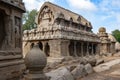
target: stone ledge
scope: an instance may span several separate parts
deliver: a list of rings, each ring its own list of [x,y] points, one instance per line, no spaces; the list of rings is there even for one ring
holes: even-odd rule
[[[0,55],[0,61],[3,60],[17,59],[22,58],[22,55],[15,55],[3,56]]]
[[[0,64],[0,68],[9,66],[21,64],[24,64],[24,60],[19,60],[17,61],[4,62],[1,62]]]

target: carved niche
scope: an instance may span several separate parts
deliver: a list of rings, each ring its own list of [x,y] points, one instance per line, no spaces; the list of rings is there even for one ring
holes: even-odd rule
[[[3,12],[4,11],[0,10],[0,50],[2,48],[2,44],[4,41],[6,35],[5,30],[5,21],[4,18],[5,20],[4,16],[5,17]]]
[[[46,22],[45,23],[51,22],[51,21],[54,17],[52,12],[48,6],[45,6],[40,13],[38,21],[39,24]]]
[[[15,33],[15,49],[16,47],[20,48],[21,46],[21,18],[15,16],[15,31],[14,29]]]

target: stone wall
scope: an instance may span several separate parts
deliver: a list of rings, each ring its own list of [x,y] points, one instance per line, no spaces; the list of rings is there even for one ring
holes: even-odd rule
[[[22,57],[22,27],[21,29],[22,23],[22,13],[26,11],[25,10],[24,5],[22,1],[5,0],[0,0],[0,27],[1,25],[0,30],[0,80],[18,80],[18,77],[19,79],[22,73],[23,69],[25,69],[24,62],[22,59],[23,55]]]

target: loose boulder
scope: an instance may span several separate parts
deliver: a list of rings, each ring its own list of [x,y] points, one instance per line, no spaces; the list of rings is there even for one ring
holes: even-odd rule
[[[80,64],[71,72],[74,78],[77,79],[78,79],[86,75],[87,75],[87,73],[85,69],[83,64]]]
[[[85,65],[85,69],[88,74],[92,73],[93,71],[93,67],[92,69],[91,63],[90,65],[89,63]]]
[[[59,68],[50,72],[46,73],[46,74],[50,79],[48,80],[74,80],[73,76],[72,75],[69,70],[65,67],[60,67],[62,68]]]

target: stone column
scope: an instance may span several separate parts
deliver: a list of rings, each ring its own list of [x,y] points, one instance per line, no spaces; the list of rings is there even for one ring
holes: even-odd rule
[[[100,43],[98,43],[96,47],[96,54],[100,55]]]
[[[74,41],[74,53],[75,57],[77,57],[77,53],[76,48],[77,50],[76,45],[76,41]]]
[[[89,42],[87,42],[87,54],[89,57]]]
[[[83,42],[81,42],[81,54],[83,58]]]
[[[111,42],[110,49],[110,53],[113,53],[114,55],[115,51],[115,42]]]
[[[68,40],[62,40],[61,43],[61,56],[70,56],[69,53],[69,47],[70,41]]]
[[[51,53],[50,57],[60,57],[61,55],[61,48],[60,44],[61,46],[61,41],[59,40],[51,40],[49,41],[50,49],[50,55]]]
[[[93,56],[94,54],[94,47],[93,46],[94,44],[92,42],[92,48],[91,46],[92,52],[91,52]]]
[[[56,57],[69,56],[69,46],[68,48],[69,44],[69,40],[51,40],[49,41],[50,49],[50,55],[51,53],[50,57],[55,57],[56,59]]]

